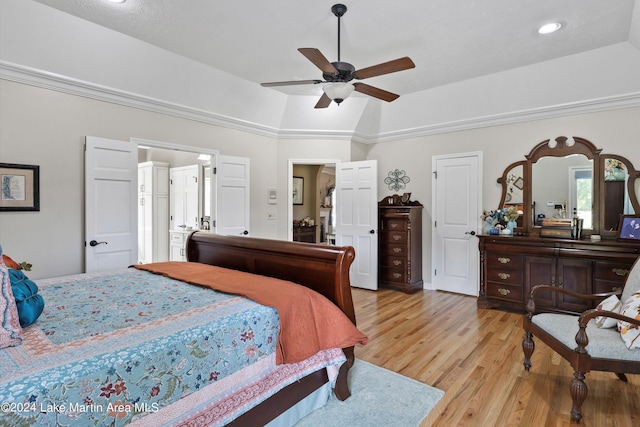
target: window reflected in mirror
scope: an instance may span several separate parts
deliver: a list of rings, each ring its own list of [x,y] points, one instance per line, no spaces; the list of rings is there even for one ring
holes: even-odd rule
[[[591,229],[593,225],[593,161],[582,155],[571,155],[563,157],[542,157],[532,165],[532,198],[535,208],[535,222],[538,226],[544,218],[572,218],[576,216],[583,219],[583,229]]]
[[[569,200],[569,205],[572,218],[577,217],[583,220],[583,229],[593,229],[593,224],[592,208],[593,206],[593,175],[591,166],[585,167],[570,167],[570,192],[571,196]]]

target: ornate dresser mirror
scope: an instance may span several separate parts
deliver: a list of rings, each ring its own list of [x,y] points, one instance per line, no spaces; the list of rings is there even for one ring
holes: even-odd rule
[[[521,214],[514,232],[525,235],[539,235],[542,218],[582,218],[584,222],[583,238],[597,233],[605,238],[616,236],[620,215],[640,213],[638,198],[640,179],[640,174],[627,159],[617,154],[602,154],[600,149],[588,140],[578,137],[568,138],[563,136],[552,140],[545,140],[536,145],[523,161],[513,163],[507,167],[497,182],[502,185],[502,195],[499,207],[517,206]]]
[[[605,154],[587,139],[560,137],[538,143],[524,159],[508,166],[497,182],[503,187],[499,208],[516,206],[520,214],[513,235],[479,235],[480,265],[480,284],[478,306],[484,308],[496,307],[523,310],[530,291],[536,285],[545,284],[584,294],[612,292],[621,289],[632,265],[640,253],[640,239],[617,238],[622,215],[640,214],[638,201],[640,174],[627,159],[617,154]],[[542,292],[535,305],[549,311],[580,312],[592,307],[592,303],[563,292],[558,295]],[[545,218],[572,219],[577,216],[583,220],[581,239],[547,234],[549,228],[544,229],[541,224]]]

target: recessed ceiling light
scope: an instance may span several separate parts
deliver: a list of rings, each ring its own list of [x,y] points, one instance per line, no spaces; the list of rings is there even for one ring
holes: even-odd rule
[[[538,31],[539,34],[549,34],[557,31],[563,26],[559,23],[549,23],[540,27]]]

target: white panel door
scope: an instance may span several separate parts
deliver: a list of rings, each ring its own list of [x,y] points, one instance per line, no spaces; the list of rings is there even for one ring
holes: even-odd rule
[[[184,188],[185,192],[185,212],[184,214],[187,227],[198,228],[200,223],[199,210],[200,168],[197,164],[185,169],[185,184]]]
[[[187,230],[199,227],[199,176],[200,170],[198,165],[192,165],[173,168],[170,168],[170,230]]]
[[[170,217],[169,230],[178,230],[186,228],[185,207],[185,199],[184,195],[185,191],[185,185],[184,172],[179,168],[170,168],[170,194],[169,198],[170,202]]]
[[[377,183],[377,160],[353,162],[340,163],[336,167],[336,222],[335,226],[336,242],[338,246],[353,245],[356,255],[355,260],[350,269],[350,280],[352,286],[375,290],[379,287],[377,275],[378,269],[378,234]]]
[[[472,153],[468,155],[442,156],[434,157],[433,165],[434,175],[433,194],[435,217],[432,230],[433,242],[432,248],[433,274],[432,284],[435,289],[464,294],[477,296],[479,288],[479,260],[478,241],[475,237],[479,224],[481,196],[480,192],[481,186],[480,155]]]
[[[216,159],[216,205],[215,229],[217,234],[240,235],[250,235],[250,158],[219,155]]]
[[[137,262],[138,212],[137,204],[138,152],[136,143],[93,137],[86,137],[85,152],[85,271],[91,273],[121,269]]]

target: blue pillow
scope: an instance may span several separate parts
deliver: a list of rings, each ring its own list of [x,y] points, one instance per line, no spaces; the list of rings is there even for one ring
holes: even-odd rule
[[[19,322],[22,328],[34,323],[41,314],[44,308],[44,300],[42,296],[38,294],[38,287],[33,281],[29,280],[21,270],[8,269],[13,294],[15,299],[19,317]]]

